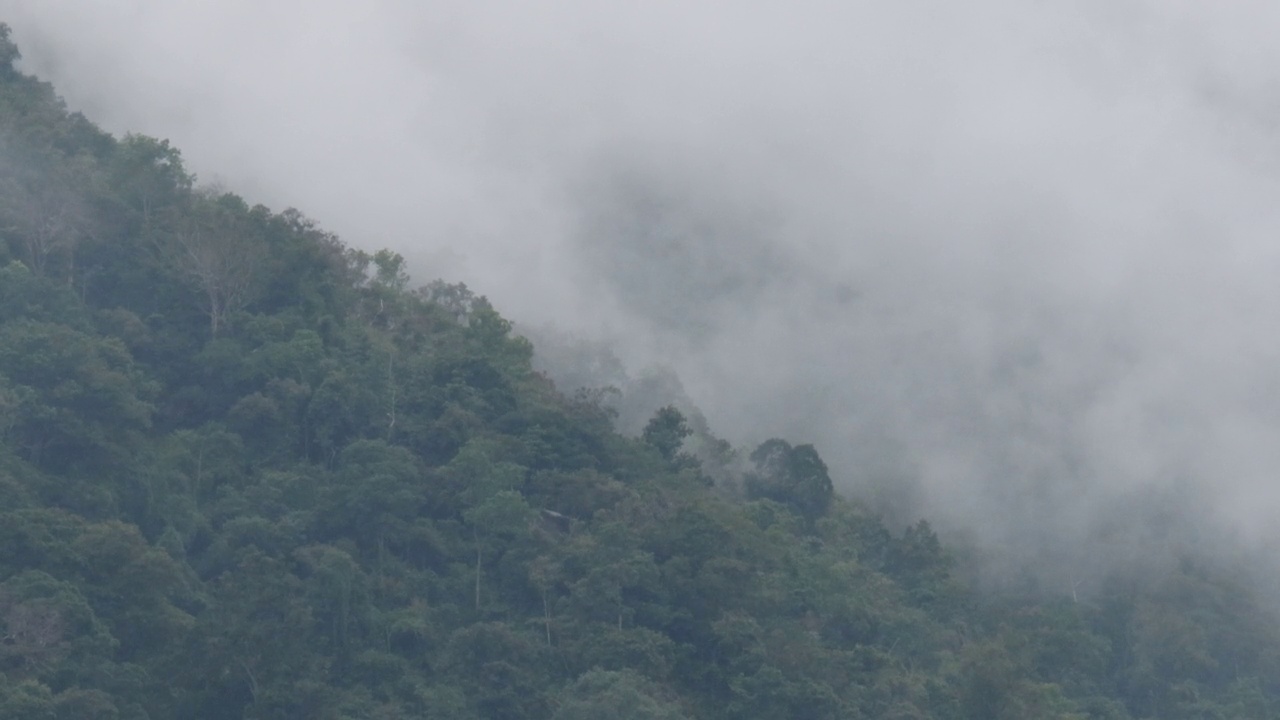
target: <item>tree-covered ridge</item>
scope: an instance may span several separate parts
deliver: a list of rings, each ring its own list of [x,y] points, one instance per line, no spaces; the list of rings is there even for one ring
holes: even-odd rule
[[[1280,717],[1280,635],[1246,583],[1191,557],[1153,583],[1114,579],[1098,597],[990,597],[967,588],[927,523],[892,531],[862,505],[835,495],[828,469],[812,446],[774,439],[744,453],[697,433],[675,407],[660,410],[638,438],[617,434],[604,391],[561,392],[531,368],[532,348],[484,298],[445,282],[414,290],[398,255],[354,251],[294,210],[281,213],[198,187],[169,143],[141,136],[112,137],[66,109],[51,87],[14,69],[18,51],[0,25],[0,710],[0,719],[435,718],[1257,718]]]

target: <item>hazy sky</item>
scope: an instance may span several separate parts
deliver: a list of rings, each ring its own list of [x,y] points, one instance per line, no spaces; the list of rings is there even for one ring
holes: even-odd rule
[[[1270,2],[1207,3],[1182,0],[790,2],[493,2],[261,0],[0,0],[30,70],[53,81],[70,103],[113,132],[136,131],[174,140],[202,180],[216,181],[275,208],[296,206],[358,247],[393,247],[410,258],[418,278],[464,279],[525,326],[551,321],[566,329],[614,341],[628,365],[670,364],[717,430],[733,439],[813,441],[847,487],[898,476],[917,479],[927,491],[923,512],[992,544],[1101,537],[1067,562],[1090,563],[1110,548],[1112,512],[1154,488],[1205,496],[1209,513],[1253,536],[1267,533],[1280,505],[1280,156],[1276,135],[1280,111],[1280,6]]]

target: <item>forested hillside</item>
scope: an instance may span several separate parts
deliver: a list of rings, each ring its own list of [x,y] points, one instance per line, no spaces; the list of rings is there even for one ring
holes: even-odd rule
[[[660,409],[637,438],[615,432],[607,389],[557,388],[530,367],[533,349],[489,303],[460,284],[412,284],[399,255],[352,250],[294,210],[277,213],[229,193],[200,188],[168,142],[141,136],[112,137],[64,106],[52,87],[15,69],[18,51],[0,25],[0,711],[5,720],[532,718],[885,719],[1280,718],[1280,630],[1247,577],[1196,556],[1142,578],[1112,577],[1086,598],[1035,591],[997,596],[970,588],[928,523],[886,528],[870,508],[838,495],[819,453],[801,437],[737,449],[691,426],[676,408]]]

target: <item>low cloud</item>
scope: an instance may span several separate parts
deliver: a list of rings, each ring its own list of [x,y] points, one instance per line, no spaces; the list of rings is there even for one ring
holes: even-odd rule
[[[174,140],[203,180],[217,180],[276,207],[297,206],[359,247],[391,246],[409,257],[419,278],[464,279],[527,328],[547,324],[607,344],[634,372],[658,362],[670,367],[716,431],[742,443],[778,435],[815,443],[846,488],[898,499],[902,518],[921,513],[981,545],[1058,558],[1067,576],[1119,548],[1172,543],[1162,524],[1193,543],[1203,522],[1262,542],[1280,505],[1280,207],[1277,198],[1280,11],[1269,5],[1139,1],[1033,4],[994,0],[968,4],[791,2],[603,4],[569,0],[526,6],[424,2],[314,3],[0,0],[30,70],[54,82],[70,103],[115,132],[138,131]],[[1198,514],[1136,512],[1166,502]]]

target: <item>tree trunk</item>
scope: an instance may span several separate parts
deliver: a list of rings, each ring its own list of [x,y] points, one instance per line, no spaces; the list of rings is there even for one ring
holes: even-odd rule
[[[547,592],[544,588],[542,595],[542,597],[544,608],[544,623],[547,643],[549,647],[552,645],[551,628],[551,618],[549,610],[549,606],[547,596]]]
[[[473,535],[476,545],[476,556],[475,579],[474,596],[475,608],[478,612],[480,608],[481,577],[482,567],[482,548],[478,534],[473,528]]]

